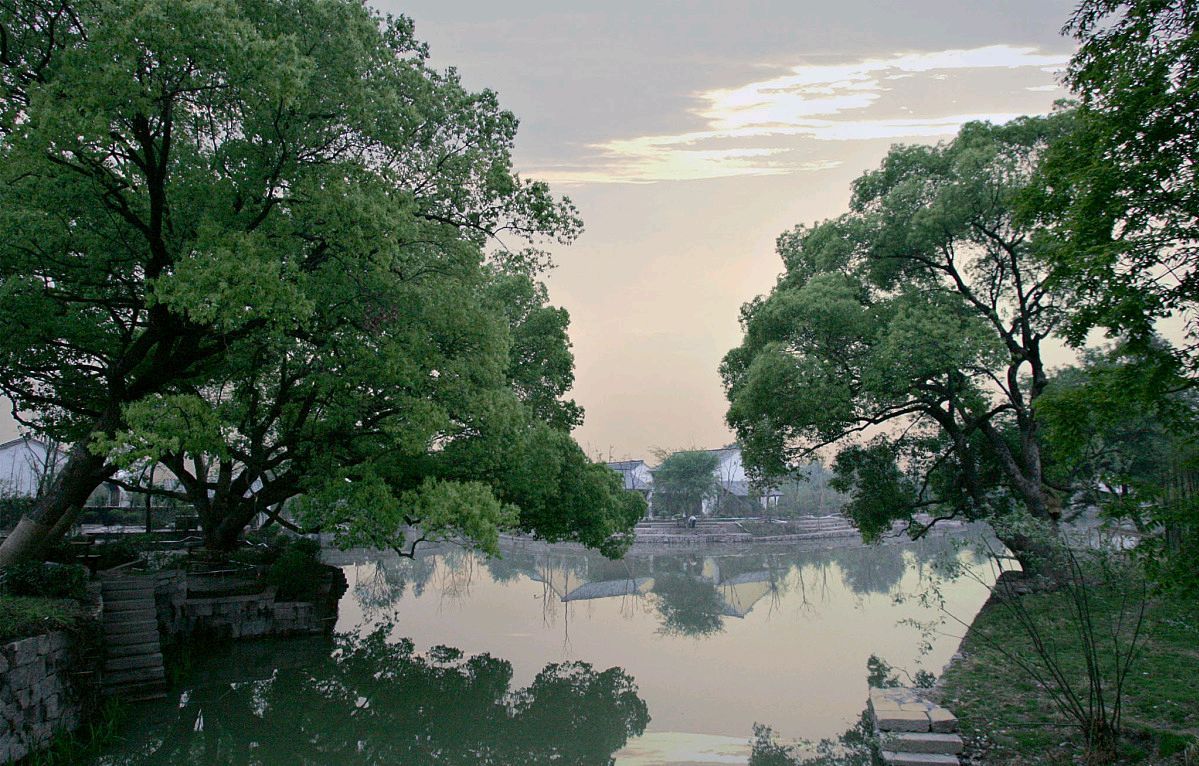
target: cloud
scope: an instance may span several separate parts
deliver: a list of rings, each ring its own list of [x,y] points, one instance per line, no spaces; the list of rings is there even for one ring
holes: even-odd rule
[[[990,108],[962,111],[955,98],[937,96],[954,91],[973,95],[983,91],[979,83],[998,72],[1017,79],[1023,91],[1048,92],[1058,87],[1046,81],[1069,60],[1066,54],[1045,54],[1034,48],[996,45],[972,49],[908,53],[837,64],[800,64],[774,77],[731,88],[706,90],[694,95],[697,105],[690,114],[703,128],[676,133],[616,138],[587,147],[588,153],[572,165],[538,170],[533,175],[558,183],[644,183],[753,175],[777,175],[831,168],[841,163],[826,142],[936,138],[953,134],[971,120],[1008,121],[1029,110]]]

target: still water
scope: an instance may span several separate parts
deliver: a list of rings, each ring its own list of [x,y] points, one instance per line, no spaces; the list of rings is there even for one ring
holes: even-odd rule
[[[854,723],[864,706],[866,661],[873,654],[913,674],[921,668],[938,674],[956,648],[961,627],[954,621],[929,630],[942,611],[922,598],[935,582],[943,610],[968,623],[986,598],[987,565],[953,539],[826,550],[767,549],[632,556],[616,563],[585,552],[542,546],[508,548],[501,559],[490,560],[453,549],[426,552],[414,560],[338,553],[328,560],[344,568],[350,586],[340,605],[336,638],[242,643],[195,659],[183,685],[166,701],[137,707],[124,725],[124,742],[96,764],[608,764],[735,764],[747,762],[754,723],[768,724],[785,739],[833,737]],[[944,559],[964,563],[980,575],[943,581],[936,575]]]

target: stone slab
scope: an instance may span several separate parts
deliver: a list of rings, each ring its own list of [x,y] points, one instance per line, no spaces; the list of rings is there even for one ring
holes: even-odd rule
[[[957,732],[958,728],[958,719],[948,710],[941,707],[935,707],[929,711],[930,727],[932,732],[945,733]]]
[[[883,762],[889,766],[960,766],[960,761],[956,755],[952,755],[921,753],[901,753],[883,750],[882,755]]]
[[[885,732],[880,735],[880,745],[883,750],[895,752],[912,753],[950,754],[955,755],[963,751],[963,742],[959,735],[944,733],[923,733]]]
[[[885,710],[881,711],[875,710],[876,724],[881,731],[888,732],[930,732],[930,722],[927,713],[920,711],[898,710]]]

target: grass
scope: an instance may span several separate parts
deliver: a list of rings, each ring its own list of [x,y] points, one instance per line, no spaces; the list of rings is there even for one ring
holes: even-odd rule
[[[977,617],[962,644],[964,659],[950,668],[943,678],[944,702],[958,714],[965,738],[975,743],[975,762],[991,765],[1072,764],[1083,751],[1082,737],[1056,709],[1049,694],[993,645],[1001,639],[1006,650],[1031,660],[1036,656],[1022,627],[1001,605],[991,601]],[[1158,596],[1147,603],[1142,646],[1131,669],[1124,692],[1122,733],[1118,750],[1119,764],[1192,764],[1199,741],[1199,604]],[[1084,658],[1079,649],[1078,629],[1070,617],[1071,603],[1064,592],[1023,595],[1024,606],[1044,632],[1068,678],[1077,679],[1076,688],[1086,691]],[[1110,644],[1109,620],[1120,606],[1114,593],[1098,587],[1092,593],[1097,638]]]
[[[0,595],[0,641],[5,642],[62,629],[69,629],[77,626],[82,618],[82,611],[78,602],[68,599]]]
[[[68,766],[97,758],[119,739],[119,733],[124,722],[126,711],[119,700],[110,698],[106,701],[89,722],[74,732],[60,732],[45,749],[33,753],[23,762],[24,766]]]

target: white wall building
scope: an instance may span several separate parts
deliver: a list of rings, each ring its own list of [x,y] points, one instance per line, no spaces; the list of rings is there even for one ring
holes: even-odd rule
[[[7,496],[34,497],[53,474],[65,464],[67,457],[66,450],[38,439],[25,437],[11,440],[0,445],[0,494]]]

